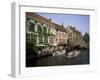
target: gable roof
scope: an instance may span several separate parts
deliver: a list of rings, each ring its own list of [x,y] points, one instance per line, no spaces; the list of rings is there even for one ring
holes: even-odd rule
[[[37,14],[32,12],[26,12],[26,15],[31,17],[41,22],[41,23],[45,23],[47,25],[51,27],[52,25],[54,28],[54,24],[52,24],[52,22],[48,19]]]
[[[66,32],[66,28],[65,30],[64,26],[54,23],[53,23],[56,27],[54,28],[58,31]]]
[[[41,22],[46,24],[47,25],[51,27],[53,27],[58,31],[66,32],[66,28],[65,30],[64,26],[57,24],[44,17],[32,12],[26,12],[26,16],[29,16]]]
[[[70,26],[68,26],[67,29],[69,28],[72,32],[74,32],[78,34],[81,34],[81,32],[75,29],[77,28]]]

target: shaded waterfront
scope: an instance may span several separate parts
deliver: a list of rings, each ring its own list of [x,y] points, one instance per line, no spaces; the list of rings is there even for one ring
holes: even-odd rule
[[[81,50],[79,55],[75,56],[77,57],[68,58],[68,57],[64,55],[54,56],[49,56],[40,58],[32,59],[28,59],[26,63],[26,67],[30,67],[41,66],[52,66],[65,65],[78,65],[85,64],[89,64],[89,50],[88,50],[84,49],[86,50]]]

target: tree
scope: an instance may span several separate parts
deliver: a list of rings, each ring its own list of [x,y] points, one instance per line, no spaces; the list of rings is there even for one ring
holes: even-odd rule
[[[86,32],[83,36],[83,40],[87,43],[89,43],[89,34],[87,33]]]
[[[86,33],[83,35],[83,39],[87,45],[87,48],[89,48],[89,39],[90,41],[89,35],[90,34]]]

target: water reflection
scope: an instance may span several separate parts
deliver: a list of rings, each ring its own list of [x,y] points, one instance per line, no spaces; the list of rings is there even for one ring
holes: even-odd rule
[[[75,51],[71,52],[66,55],[56,55],[44,57],[43,58],[33,59],[25,60],[27,61],[26,64],[27,67],[41,66],[52,66],[65,65],[71,65],[84,64],[89,64],[89,50],[88,50],[84,49],[86,50]],[[74,57],[70,57],[73,56],[74,55]]]

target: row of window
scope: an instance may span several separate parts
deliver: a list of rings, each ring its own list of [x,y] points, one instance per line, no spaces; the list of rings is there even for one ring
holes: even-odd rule
[[[81,37],[78,37],[74,38],[70,37],[68,38],[72,41],[73,40],[81,40]]]
[[[66,42],[66,39],[56,39],[56,42]]]
[[[66,37],[66,33],[61,33],[57,32],[56,35],[62,37]]]
[[[38,25],[36,26],[34,23],[30,22],[29,25],[27,25],[29,31],[31,31],[40,33],[49,34],[50,34],[50,28],[48,28],[44,26]],[[37,27],[37,31],[36,31],[36,27]]]
[[[29,34],[26,34],[26,40],[29,40],[33,42],[34,43],[48,43],[48,36],[39,35],[31,34],[33,33]],[[38,40],[37,41],[37,39],[38,39]]]

